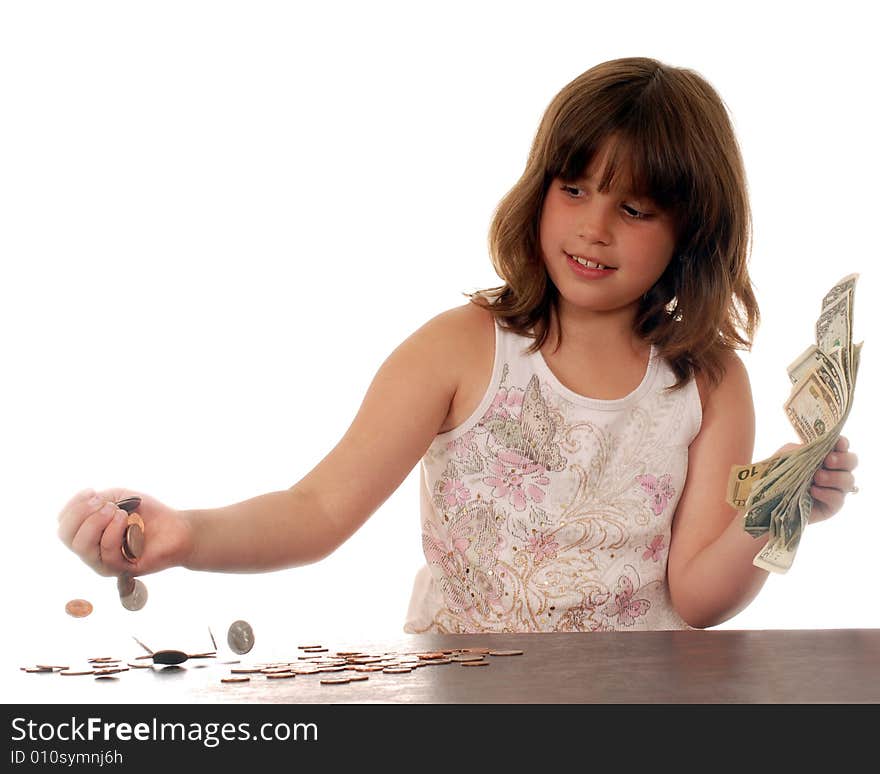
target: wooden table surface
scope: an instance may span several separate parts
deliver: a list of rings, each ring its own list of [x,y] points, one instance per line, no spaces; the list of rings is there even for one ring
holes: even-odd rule
[[[221,652],[216,660],[190,660],[180,667],[131,670],[111,679],[24,673],[18,669],[24,664],[7,665],[4,701],[42,704],[107,703],[293,703],[546,704],[841,703],[880,703],[880,629],[838,629],[834,630],[804,630],[629,632],[451,636],[422,635],[382,641],[356,640],[322,643],[332,651],[346,650],[407,652],[469,647],[524,650],[522,656],[488,657],[489,667],[465,668],[457,663],[422,667],[407,674],[369,673],[369,680],[345,685],[321,685],[319,675],[302,675],[286,680],[270,680],[254,674],[248,684],[221,684],[231,669],[276,660],[295,660],[301,651],[284,652],[260,650],[238,657]],[[117,654],[124,661],[133,659],[139,652]],[[239,657],[242,664],[231,666],[221,661]]]

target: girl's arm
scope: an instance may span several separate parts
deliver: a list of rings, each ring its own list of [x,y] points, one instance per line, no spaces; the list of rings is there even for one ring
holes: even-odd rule
[[[698,377],[703,406],[703,417],[700,431],[690,446],[687,480],[674,517],[667,573],[672,603],[688,625],[701,628],[717,625],[740,612],[754,599],[767,579],[768,573],[751,562],[767,542],[769,534],[754,538],[744,531],[741,514],[725,502],[728,477],[732,465],[749,463],[752,459],[755,430],[755,416],[748,375],[740,359],[732,352],[726,363],[726,371],[720,385],[709,391]],[[847,442],[841,438],[836,451],[827,457],[823,467],[816,475],[811,493],[816,499],[813,522],[825,518],[840,509],[845,492],[852,487],[852,470],[856,464],[855,455],[846,452]]]
[[[190,569],[256,572],[307,564],[327,556],[352,535],[401,484],[426,451],[445,420],[458,385],[457,365],[464,335],[473,329],[474,313],[467,305],[437,315],[396,348],[379,368],[352,423],[338,444],[306,476],[288,490],[270,493],[224,508],[183,512],[192,533],[191,550],[182,563]],[[293,437],[290,444],[309,445],[310,438]]]

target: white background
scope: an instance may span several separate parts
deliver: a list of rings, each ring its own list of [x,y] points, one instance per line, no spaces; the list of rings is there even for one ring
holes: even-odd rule
[[[756,460],[796,437],[781,408],[790,390],[785,368],[810,342],[822,295],[843,275],[859,271],[854,339],[866,341],[854,410],[845,432],[860,457],[859,493],[834,520],[807,529],[791,572],[771,577],[757,601],[722,628],[877,627],[880,617],[874,593],[880,530],[874,500],[877,451],[872,398],[878,391],[877,148],[875,28],[856,2],[759,4],[531,2],[358,3],[176,2],[5,2],[0,12],[0,237],[3,348],[2,417],[4,648],[24,662],[60,657],[74,650],[133,654],[132,634],[156,647],[207,648],[209,625],[222,643],[229,622],[246,617],[262,645],[400,635],[414,574],[421,564],[417,469],[363,528],[328,559],[316,565],[258,576],[171,571],[146,578],[151,600],[140,614],[119,607],[114,580],[96,576],[56,539],[56,513],[78,489],[127,485],[181,509],[222,506],[293,485],[330,451],[348,427],[377,368],[397,345],[436,313],[465,302],[461,292],[500,284],[489,262],[486,237],[493,209],[521,173],[538,121],[555,93],[584,70],[606,59],[640,54],[697,70],[715,86],[731,110],[747,167],[755,222],[752,273],[764,319],[751,353],[746,356],[758,417]],[[64,615],[64,603],[75,596],[93,601],[94,615],[79,621]]]

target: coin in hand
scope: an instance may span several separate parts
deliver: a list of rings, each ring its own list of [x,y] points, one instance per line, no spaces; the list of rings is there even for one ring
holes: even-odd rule
[[[143,528],[136,523],[129,523],[125,531],[121,548],[123,556],[130,562],[133,562],[143,554],[145,542]]]
[[[135,511],[141,502],[141,498],[137,497],[130,497],[117,502],[116,503],[117,507],[118,507],[130,514]]]
[[[230,625],[227,635],[227,642],[231,650],[237,654],[241,655],[247,653],[253,648],[254,642],[254,635],[252,627],[245,621],[241,620],[237,620]]]

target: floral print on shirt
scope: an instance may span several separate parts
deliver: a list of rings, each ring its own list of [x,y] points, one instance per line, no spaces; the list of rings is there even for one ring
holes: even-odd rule
[[[434,513],[423,521],[423,549],[442,602],[427,625],[409,630],[442,632],[603,631],[643,628],[685,628],[669,602],[665,575],[671,519],[686,472],[687,445],[668,443],[684,419],[681,399],[638,402],[604,424],[584,417],[585,412],[558,395],[535,374],[522,386],[507,384],[507,368],[487,410],[471,430],[446,443],[431,447],[425,457],[426,471],[440,471],[427,479]]]

